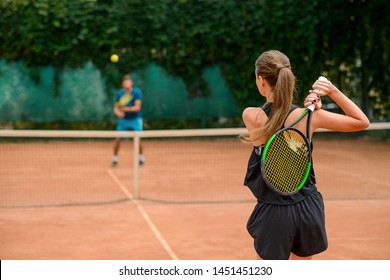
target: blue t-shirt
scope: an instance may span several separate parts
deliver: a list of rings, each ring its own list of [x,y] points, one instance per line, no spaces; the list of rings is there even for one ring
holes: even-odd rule
[[[125,95],[125,90],[123,89],[119,90],[116,95],[116,101],[119,105],[121,107],[130,107],[134,106],[136,100],[138,100],[142,101],[142,93],[140,89],[136,87],[133,87],[131,92],[130,93],[130,99],[127,99],[123,98]],[[142,116],[141,111],[137,112],[125,112],[125,116],[124,119],[130,119],[141,118]]]

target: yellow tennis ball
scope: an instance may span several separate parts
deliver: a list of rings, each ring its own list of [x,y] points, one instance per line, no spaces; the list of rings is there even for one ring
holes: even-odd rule
[[[116,63],[119,61],[119,56],[116,54],[112,54],[110,58],[111,62]]]

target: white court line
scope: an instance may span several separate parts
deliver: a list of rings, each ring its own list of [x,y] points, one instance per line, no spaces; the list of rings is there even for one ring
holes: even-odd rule
[[[168,244],[166,240],[163,238],[161,234],[144,209],[137,200],[134,200],[132,195],[126,188],[113,172],[109,169],[107,169],[107,171],[111,178],[116,182],[119,187],[125,194],[137,207],[137,208],[144,219],[158,240],[173,260],[179,260],[179,259]]]

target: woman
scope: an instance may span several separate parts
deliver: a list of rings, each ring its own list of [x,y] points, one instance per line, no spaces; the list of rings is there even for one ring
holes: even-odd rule
[[[247,230],[254,239],[254,246],[260,259],[311,259],[313,255],[325,251],[327,247],[323,199],[315,184],[315,175],[312,167],[307,181],[299,192],[290,196],[284,196],[276,193],[269,189],[261,176],[260,167],[261,149],[273,133],[285,126],[292,124],[302,113],[304,109],[293,105],[292,101],[295,88],[295,78],[288,57],[275,49],[262,53],[256,61],[255,66],[256,84],[260,94],[266,98],[266,104],[260,108],[249,107],[244,110],[242,117],[248,132],[241,137],[254,146],[249,162],[244,184],[249,187],[258,201],[248,221]],[[316,108],[313,113],[310,128],[310,135],[318,128],[324,128],[344,132],[358,131],[368,127],[369,121],[363,112],[355,104],[330,82],[326,80],[317,80],[313,85],[305,102],[306,107],[314,103]],[[322,110],[320,96],[328,96],[343,110],[344,114],[338,114]],[[307,116],[293,126],[306,135]]]

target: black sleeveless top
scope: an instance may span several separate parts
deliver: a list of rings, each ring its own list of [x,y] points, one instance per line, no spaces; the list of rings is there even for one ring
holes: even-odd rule
[[[289,196],[285,196],[277,193],[271,190],[266,184],[263,179],[261,175],[261,157],[262,147],[254,147],[249,159],[248,163],[247,172],[244,181],[244,185],[249,187],[254,196],[256,197],[258,202],[263,202],[269,204],[275,204],[282,205],[293,204],[299,202],[303,200],[314,191],[317,190],[315,185],[316,183],[314,171],[312,163],[312,165],[309,176],[306,182],[299,192]],[[272,103],[266,103],[262,108],[269,118],[272,108]],[[298,107],[293,104],[290,109],[290,113]],[[313,147],[311,145],[311,150]]]

